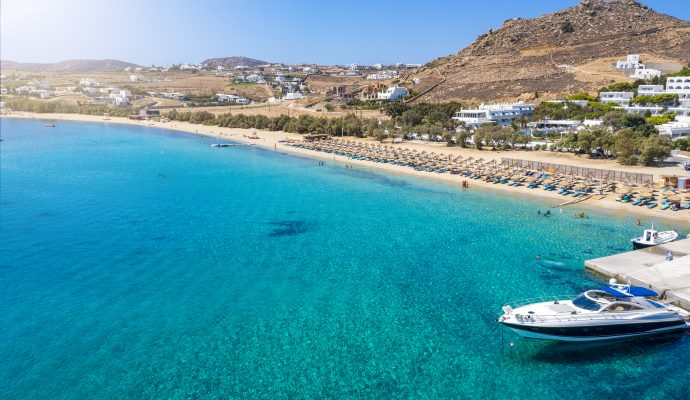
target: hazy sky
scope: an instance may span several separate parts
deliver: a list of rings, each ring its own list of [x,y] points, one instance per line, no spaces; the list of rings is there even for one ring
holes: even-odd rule
[[[355,63],[363,64],[404,62],[421,63],[459,51],[488,29],[499,27],[505,19],[516,17],[532,17],[577,4],[579,0],[530,0],[454,1],[428,0],[417,2],[382,0],[362,1],[296,0],[288,1],[206,0],[0,0],[0,58],[24,62],[50,62],[79,58],[114,58],[145,65],[165,65],[182,62],[198,62],[210,57],[241,55],[274,62],[334,64]],[[664,13],[690,21],[690,0],[643,0],[645,4]]]

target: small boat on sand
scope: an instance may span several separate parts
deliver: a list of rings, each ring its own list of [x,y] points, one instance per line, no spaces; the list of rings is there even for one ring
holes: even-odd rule
[[[668,243],[669,243],[677,239],[679,235],[677,232],[672,230],[668,231],[664,231],[660,232],[654,229],[652,224],[652,229],[645,229],[642,236],[631,239],[632,244],[634,250],[646,248]]]

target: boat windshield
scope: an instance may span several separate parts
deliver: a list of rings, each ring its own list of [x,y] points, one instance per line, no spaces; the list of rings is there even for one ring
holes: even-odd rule
[[[579,308],[580,308],[592,311],[597,311],[600,309],[600,305],[594,301],[593,301],[588,298],[583,294],[579,294],[572,302],[572,304]]]
[[[664,308],[666,307],[661,304],[656,302],[648,299],[645,299],[646,302],[650,304],[656,308]]]

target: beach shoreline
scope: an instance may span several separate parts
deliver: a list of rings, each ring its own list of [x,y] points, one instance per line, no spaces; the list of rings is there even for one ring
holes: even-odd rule
[[[313,159],[335,162],[343,166],[348,165],[357,168],[368,169],[403,177],[412,177],[444,183],[462,190],[471,190],[478,187],[499,193],[529,198],[540,198],[555,202],[550,208],[559,208],[558,205],[572,199],[553,192],[523,187],[510,187],[472,179],[460,175],[442,174],[414,170],[408,167],[350,159],[351,158],[311,150],[296,148],[282,143],[284,139],[302,141],[304,135],[279,131],[266,131],[254,129],[226,128],[176,121],[164,122],[133,120],[126,118],[76,114],[44,114],[24,112],[0,115],[0,119],[5,118],[47,121],[64,121],[130,125],[134,126],[162,128],[185,133],[194,134],[247,144],[287,154],[297,155]],[[562,208],[563,212],[575,214],[580,212],[599,211],[629,219],[633,224],[638,218],[643,226],[650,224],[653,220],[662,219],[672,223],[680,223],[690,227],[690,214],[687,210],[675,211],[635,207],[615,201],[615,195],[609,194],[602,198],[595,196],[589,200]],[[470,187],[466,189],[461,188],[462,181],[468,181]],[[256,134],[259,139],[251,139],[252,134]],[[419,144],[413,144],[409,147],[418,148]],[[488,154],[493,152],[483,151]]]

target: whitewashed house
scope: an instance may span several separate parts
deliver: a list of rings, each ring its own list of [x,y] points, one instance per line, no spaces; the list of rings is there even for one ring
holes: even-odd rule
[[[402,87],[395,86],[388,88],[384,91],[377,93],[377,99],[387,101],[398,101],[402,100],[404,96],[408,96],[409,92],[406,88]]]
[[[262,75],[258,74],[251,74],[247,76],[246,76],[244,80],[249,83],[262,84],[266,83],[265,79]]]
[[[663,94],[665,93],[664,86],[662,85],[642,85],[638,86],[638,95],[641,96],[654,96],[658,95]]]
[[[295,100],[302,99],[304,96],[299,91],[286,93],[282,100]]]
[[[78,85],[86,87],[92,86],[96,86],[98,85],[97,81],[93,78],[81,78]]]
[[[526,125],[531,135],[535,132],[554,133],[562,133],[573,132],[577,130],[581,125],[582,127],[582,122],[578,120],[542,120],[540,121],[530,122]]]
[[[645,68],[645,65],[640,62],[640,54],[629,54],[626,60],[622,61],[617,61],[616,65],[616,69],[632,69]]]
[[[472,129],[484,124],[497,124],[503,126],[507,126],[517,119],[521,117],[529,118],[533,115],[535,107],[533,104],[527,104],[521,101],[516,103],[482,104],[476,109],[465,109],[457,111],[453,119],[459,123],[461,122]]]
[[[690,76],[679,77],[671,77],[667,78],[666,85],[666,92],[668,93],[677,94],[681,107],[690,108]]]
[[[634,92],[601,92],[599,95],[600,102],[605,103],[616,103],[621,106],[627,106],[634,97]]]
[[[659,132],[660,135],[668,136],[672,139],[677,139],[677,138],[690,136],[690,117],[686,116],[678,116],[675,120],[668,123],[656,126],[656,128]]]
[[[637,79],[651,79],[657,77],[657,78],[662,76],[662,71],[656,69],[646,68],[636,68],[631,76],[630,74],[630,78]]]
[[[237,95],[229,94],[217,93],[215,97],[219,100],[218,101],[242,105],[246,105],[251,103],[251,101],[246,98]]]

